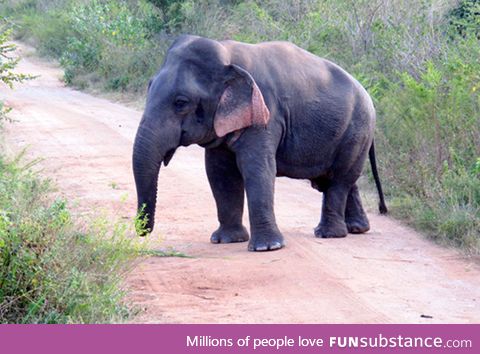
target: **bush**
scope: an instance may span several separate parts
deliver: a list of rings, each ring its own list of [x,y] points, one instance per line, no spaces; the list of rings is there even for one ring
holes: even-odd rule
[[[480,0],[464,0],[459,2],[458,6],[454,8],[449,12],[448,17],[451,25],[455,31],[462,36],[473,35],[480,39]]]
[[[142,77],[153,73],[142,65],[138,53],[145,54],[145,48],[153,48],[147,39],[151,34],[140,19],[136,18],[126,4],[119,4],[113,1],[104,2],[92,1],[82,6],[72,6],[69,15],[72,35],[67,37],[68,42],[61,56],[61,63],[65,70],[65,76],[67,83],[75,83],[75,77],[95,72],[103,79],[105,88],[115,90],[126,90],[132,80],[137,80]]]
[[[67,39],[71,31],[68,15],[60,11],[53,10],[40,17],[36,12],[31,12],[27,13],[22,16],[22,26],[32,33],[35,33],[35,44],[38,50],[41,55],[53,58],[57,58],[61,56],[68,43]],[[28,39],[29,34],[28,34],[21,30],[17,33],[17,37]]]
[[[1,13],[8,11],[17,19],[17,35],[35,43],[41,54],[58,58],[65,71],[65,79],[67,83],[80,87],[85,87],[91,84],[100,84],[103,89],[137,91],[144,87],[150,76],[157,70],[169,41],[157,41],[159,32],[163,29],[163,13],[153,5],[145,1],[136,2],[95,0],[82,2],[67,0],[54,2],[44,2],[40,1],[18,2],[9,1]]]
[[[471,38],[459,42],[446,56],[436,62],[428,62],[418,79],[407,73],[400,74],[400,82],[391,84],[379,101],[380,125],[379,148],[382,165],[386,167],[384,175],[392,195],[401,198],[399,216],[412,208],[405,200],[417,199],[411,221],[430,233],[432,237],[462,245],[467,245],[472,249],[480,250],[480,174],[477,166],[480,154],[480,100],[477,92],[480,79],[479,46],[475,39]]]
[[[13,71],[17,64],[19,60],[8,55],[14,51],[16,48],[15,44],[7,43],[13,30],[0,27],[0,84],[6,85],[10,88],[13,88],[14,83],[20,83],[24,81],[32,78],[31,76],[17,73]],[[0,100],[0,121],[5,120],[10,109],[4,105],[4,103]]]
[[[91,323],[124,321],[132,312],[123,301],[124,293],[120,286],[121,277],[131,263],[132,259],[139,255],[139,248],[127,234],[128,226],[123,224],[110,225],[103,219],[96,220],[92,226],[85,226],[81,232],[68,210],[66,201],[58,199],[52,202],[48,196],[51,187],[49,182],[40,178],[27,166],[20,166],[20,159],[9,162],[0,156],[0,265],[0,323]]]

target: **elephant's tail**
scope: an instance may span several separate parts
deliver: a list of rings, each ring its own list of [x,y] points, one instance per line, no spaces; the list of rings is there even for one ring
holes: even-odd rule
[[[379,196],[380,200],[379,205],[379,210],[381,214],[386,214],[388,211],[384,198],[384,196],[380,180],[377,169],[376,159],[375,152],[374,142],[373,140],[370,148],[369,151],[369,158],[372,170],[373,175]]]

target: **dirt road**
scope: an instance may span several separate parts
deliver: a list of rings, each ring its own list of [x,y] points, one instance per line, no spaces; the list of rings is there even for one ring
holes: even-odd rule
[[[318,222],[322,196],[304,182],[277,178],[275,207],[278,222],[286,237],[287,247],[280,251],[264,253],[248,253],[246,244],[213,245],[209,243],[210,233],[217,227],[215,207],[205,174],[202,148],[191,147],[178,150],[169,167],[161,170],[157,226],[152,238],[163,248],[171,247],[194,258],[149,258],[139,264],[126,280],[132,301],[144,310],[134,320],[138,322],[183,323],[480,323],[480,265],[456,252],[438,246],[393,219],[379,215],[373,207],[369,214],[372,230],[365,235],[350,235],[344,239],[318,239],[313,236],[313,228]],[[7,127],[7,144],[14,152],[29,146],[29,156],[42,157],[44,173],[54,179],[65,196],[76,201],[78,211],[105,209],[117,216],[133,216],[135,208],[135,193],[131,167],[132,143],[141,112],[67,88],[58,80],[62,75],[60,68],[27,55],[19,67],[20,71],[42,76],[12,91],[1,88],[0,95],[14,110],[11,116],[19,121]]]

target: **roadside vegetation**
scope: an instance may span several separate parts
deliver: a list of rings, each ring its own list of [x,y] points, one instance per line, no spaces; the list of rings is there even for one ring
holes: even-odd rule
[[[122,277],[139,255],[150,254],[132,236],[133,225],[126,223],[110,222],[103,218],[82,222],[71,214],[65,200],[53,198],[53,185],[34,171],[35,161],[26,164],[22,154],[14,159],[7,159],[0,149],[0,323],[99,323],[124,321],[133,313],[133,309],[124,301],[125,292],[122,288]],[[16,46],[7,43],[9,31],[0,30],[0,85],[4,88],[33,77],[12,72],[17,62],[10,57]],[[8,118],[8,109],[1,105],[0,124]]]
[[[21,73],[16,73],[12,71],[17,64],[19,59],[12,58],[9,54],[15,50],[15,45],[7,42],[12,32],[12,29],[7,29],[0,27],[0,84],[13,88],[13,83],[20,83],[27,80],[32,79],[32,77]],[[3,120],[7,120],[7,114],[11,109],[5,106],[3,102],[0,99],[0,126]]]
[[[138,254],[138,247],[126,233],[126,227],[118,225],[112,230],[106,221],[100,219],[81,227],[69,211],[65,200],[57,199],[51,200],[51,184],[39,176],[19,158],[8,161],[1,155],[0,163],[0,323],[89,323],[122,322],[130,316],[131,310],[124,301],[124,292],[121,287],[121,277]]]
[[[288,40],[316,54],[338,63],[354,75],[368,90],[374,99],[378,114],[376,141],[380,168],[392,214],[405,220],[439,242],[460,246],[476,254],[480,251],[480,0],[328,0],[268,1],[236,0],[80,0],[4,0],[0,12],[8,21],[18,38],[34,44],[41,54],[58,59],[65,70],[65,79],[68,84],[82,88],[93,87],[142,95],[149,78],[159,67],[170,43],[180,33],[196,34],[218,39],[229,38],[252,43],[268,40]]]

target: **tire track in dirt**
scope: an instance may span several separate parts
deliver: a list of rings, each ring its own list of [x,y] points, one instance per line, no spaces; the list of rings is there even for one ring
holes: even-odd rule
[[[246,244],[214,245],[209,243],[209,235],[217,227],[215,207],[204,170],[203,151],[196,146],[178,151],[168,168],[161,171],[159,182],[161,190],[158,203],[157,227],[152,237],[159,248],[172,248],[195,258],[149,258],[141,262],[126,279],[132,301],[143,310],[134,321],[172,323],[480,323],[480,267],[478,263],[456,251],[435,245],[409,228],[390,218],[378,215],[375,209],[369,214],[372,230],[365,235],[349,235],[346,239],[326,240],[313,238],[313,228],[318,222],[322,196],[304,182],[280,178],[276,184],[275,208],[279,226],[286,236],[287,246],[284,250],[266,253],[251,253],[246,251]],[[142,112],[67,88],[60,82],[61,72],[57,67],[28,55],[30,49],[21,45],[22,54],[27,55],[17,68],[22,72],[42,76],[12,91],[1,88],[0,95],[14,110],[11,116],[19,121],[7,127],[6,147],[15,152],[29,146],[28,156],[44,158],[40,164],[45,173],[56,181],[62,194],[74,200],[77,212],[90,213],[106,210],[117,217],[132,217],[135,207],[135,193],[131,165],[132,142]],[[431,315],[433,319],[420,318],[422,314]]]

